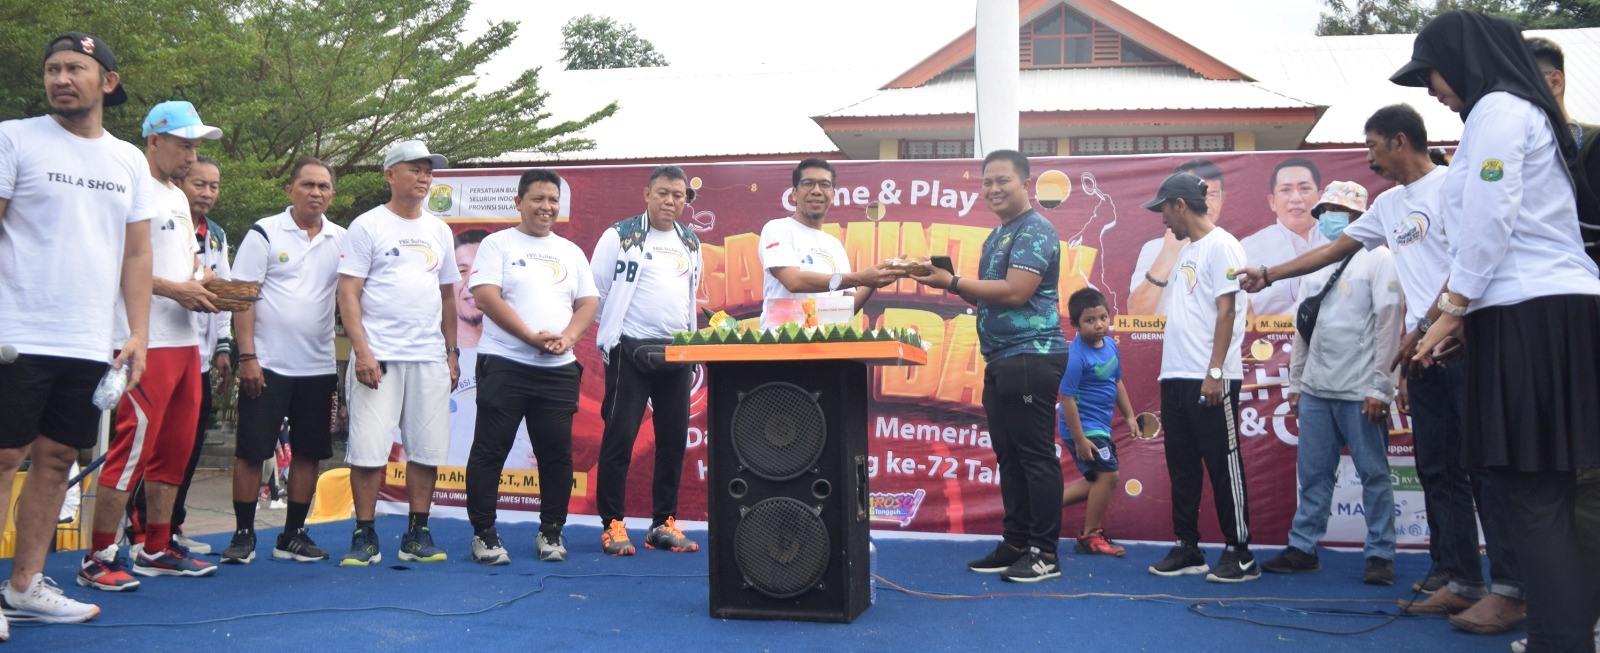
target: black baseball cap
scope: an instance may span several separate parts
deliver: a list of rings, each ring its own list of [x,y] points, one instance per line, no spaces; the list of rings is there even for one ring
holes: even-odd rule
[[[44,54],[45,59],[58,52],[71,51],[88,55],[97,61],[106,72],[116,71],[117,60],[110,47],[96,36],[78,32],[68,32],[57,37],[48,44]],[[103,99],[104,106],[116,106],[125,103],[128,97],[123,84],[119,81],[118,86]]]
[[[1173,199],[1180,199],[1204,202],[1206,198],[1208,187],[1206,182],[1199,176],[1186,172],[1178,172],[1167,177],[1160,185],[1156,197],[1143,205],[1145,209],[1154,212],[1160,212],[1163,205]]]

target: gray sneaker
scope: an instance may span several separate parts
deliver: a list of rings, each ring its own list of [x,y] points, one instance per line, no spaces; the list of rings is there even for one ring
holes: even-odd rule
[[[509,564],[511,560],[496,530],[491,528],[482,534],[474,536],[471,542],[472,560],[481,564],[494,566]]]
[[[298,562],[312,562],[325,560],[329,559],[329,554],[312,540],[304,528],[300,528],[293,532],[283,532],[278,537],[272,555],[275,560],[290,560]]]
[[[255,533],[249,530],[237,530],[233,535],[228,546],[223,551],[221,555],[221,562],[231,564],[249,564],[255,559],[257,543]]]
[[[557,562],[564,561],[567,555],[564,537],[558,532],[552,534],[540,533],[536,537],[538,560],[549,562]]]

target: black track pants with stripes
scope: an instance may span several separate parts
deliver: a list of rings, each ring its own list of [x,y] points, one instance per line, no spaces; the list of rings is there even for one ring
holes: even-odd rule
[[[1246,546],[1250,540],[1247,492],[1237,424],[1237,416],[1241,381],[1225,381],[1225,399],[1218,407],[1199,404],[1202,380],[1168,379],[1160,382],[1166,465],[1171,483],[1171,497],[1174,532],[1179,541],[1195,545],[1200,539],[1198,520],[1204,477],[1210,477],[1220,529],[1227,544],[1231,546]]]

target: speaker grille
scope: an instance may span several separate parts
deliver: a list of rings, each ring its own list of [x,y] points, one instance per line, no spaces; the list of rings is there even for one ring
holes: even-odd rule
[[[741,465],[763,479],[780,481],[792,479],[813,468],[823,453],[827,432],[824,412],[812,394],[793,384],[781,382],[769,382],[741,395],[733,412],[731,426],[733,447]]]
[[[821,581],[829,563],[830,540],[826,526],[820,516],[804,503],[790,498],[772,498],[757,503],[739,520],[734,536],[734,551],[737,568],[754,590],[774,598],[790,598],[810,591]]]

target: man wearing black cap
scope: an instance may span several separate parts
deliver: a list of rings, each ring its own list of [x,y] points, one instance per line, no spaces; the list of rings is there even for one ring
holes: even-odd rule
[[[1207,573],[1207,581],[1234,583],[1258,579],[1261,572],[1248,548],[1249,538],[1247,497],[1236,419],[1243,374],[1240,349],[1244,332],[1245,312],[1235,305],[1240,286],[1229,278],[1234,270],[1244,268],[1246,259],[1239,240],[1208,218],[1207,183],[1191,173],[1174,173],[1163,182],[1156,197],[1143,206],[1161,214],[1165,224],[1177,238],[1188,240],[1170,274],[1163,299],[1166,322],[1160,371],[1161,405],[1166,430],[1165,456],[1171,484],[1174,530],[1179,542],[1164,559],[1148,568],[1151,573],[1165,577]],[[1205,474],[1211,479],[1218,517],[1227,545],[1215,569],[1208,567],[1199,546],[1198,512]]]
[[[14,475],[25,455],[33,462],[17,503],[17,547],[9,580],[1,595],[11,616],[47,622],[81,622],[98,615],[98,607],[70,599],[43,578],[41,571],[66,487],[67,473],[80,448],[94,446],[99,414],[90,399],[112,356],[114,315],[119,285],[130,328],[114,364],[128,368],[130,387],[138,383],[144,371],[152,272],[149,220],[156,214],[145,157],[138,149],[106,132],[102,126],[103,108],[126,101],[111,49],[96,37],[70,32],[51,41],[44,54],[43,79],[52,115],[0,123],[0,331],[0,341],[21,353],[15,361],[0,365],[0,496],[9,495]],[[0,641],[10,636],[4,619],[0,619]],[[0,502],[1,523],[11,502]]]

